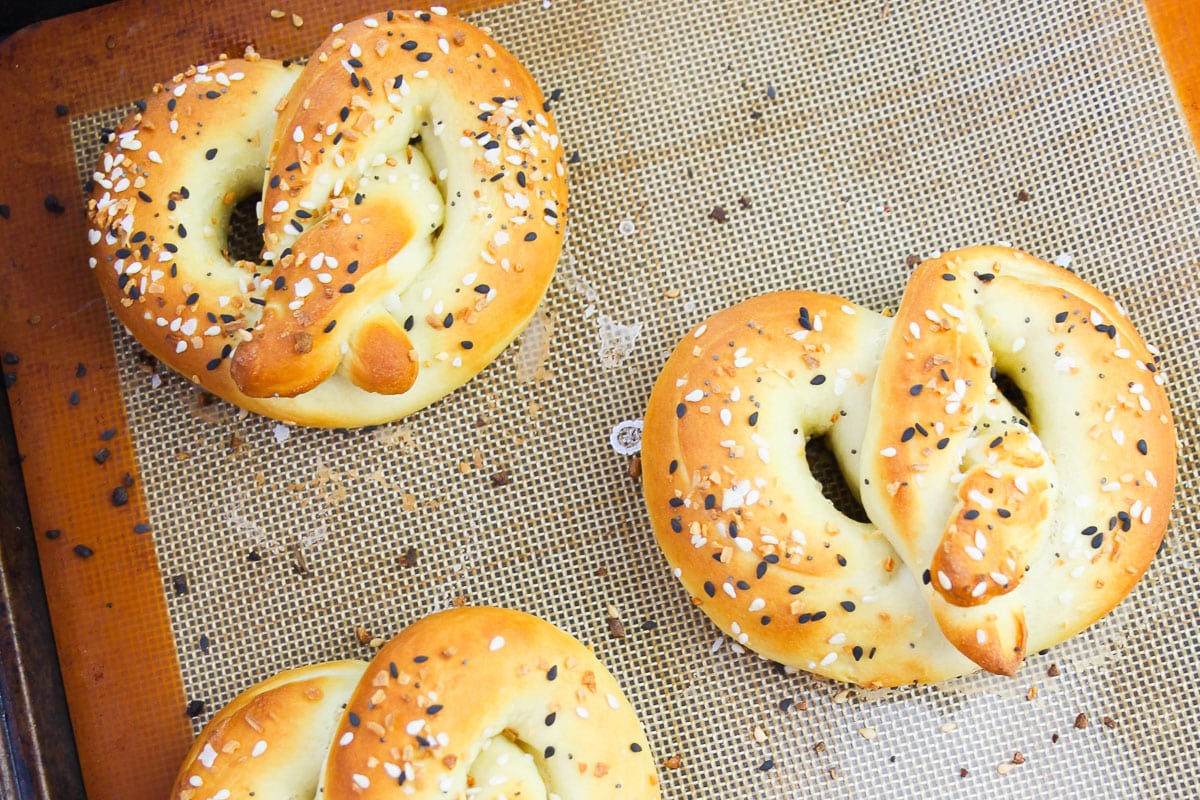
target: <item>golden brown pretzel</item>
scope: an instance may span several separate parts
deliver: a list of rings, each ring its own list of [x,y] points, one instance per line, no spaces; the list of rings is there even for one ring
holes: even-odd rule
[[[649,400],[643,444],[643,477],[651,521],[669,562],[705,612],[738,642],[783,663],[858,684],[887,685],[940,680],[981,668],[1012,675],[1028,652],[1060,643],[1109,611],[1134,585],[1156,553],[1170,513],[1176,469],[1174,428],[1156,356],[1111,299],[1067,271],[1007,248],[983,247],[950,252],[916,268],[894,320],[829,295],[793,291],[758,297],[719,313],[685,337],[665,366]],[[824,496],[805,459],[806,441],[824,435],[871,521],[861,523],[842,515]],[[1024,396],[1028,417],[998,390],[993,371],[1010,377]]]
[[[480,30],[443,13],[386,12],[337,27],[301,69],[253,57],[198,66],[161,87],[111,138],[93,177],[89,213],[93,268],[115,313],[151,353],[210,391],[258,413],[309,425],[352,426],[390,421],[419,409],[462,384],[494,359],[530,319],[549,282],[564,238],[566,195],[561,146],[541,92],[522,64]],[[236,202],[261,190],[262,262],[230,260],[228,224]]]
[[[375,797],[521,799],[529,800],[634,798],[648,800],[659,797],[658,775],[640,724],[613,677],[585,646],[556,627],[531,615],[504,609],[480,607],[448,610],[416,622],[383,647],[370,663],[343,661],[292,670],[259,684],[238,696],[209,722],[188,753],[171,795],[176,800],[288,797],[361,800]]]

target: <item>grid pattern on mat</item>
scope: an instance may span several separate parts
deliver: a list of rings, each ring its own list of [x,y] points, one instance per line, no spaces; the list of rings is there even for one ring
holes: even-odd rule
[[[541,375],[530,381],[516,345],[465,388],[402,423],[354,432],[287,429],[207,399],[168,369],[149,369],[132,338],[114,323],[115,346],[187,692],[213,710],[251,683],[282,669],[321,659],[370,656],[354,631],[387,638],[412,620],[457,601],[512,606],[540,615],[594,645],[639,710],[657,757],[680,756],[681,767],[661,770],[666,798],[1180,796],[1192,785],[1200,739],[1200,686],[1191,667],[1200,649],[1189,612],[1196,600],[1198,352],[1194,344],[1200,253],[1200,173],[1138,1],[1081,3],[719,2],[695,5],[551,1],[507,6],[474,16],[529,65],[546,90],[563,90],[555,111],[573,166],[569,241],[543,309],[552,344]],[[659,366],[683,332],[709,314],[752,294],[797,286],[835,293],[881,311],[898,303],[909,255],[998,240],[1067,264],[1123,302],[1147,339],[1163,348],[1180,429],[1181,482],[1169,540],[1145,579],[1113,614],[1072,641],[1031,658],[1015,680],[976,675],[934,687],[867,692],[788,672],[730,645],[688,601],[657,552],[628,463],[608,445],[612,426],[640,416]],[[123,116],[117,109],[76,120],[77,158],[85,177],[99,147],[99,130]],[[609,614],[624,621],[625,637],[610,635]]]

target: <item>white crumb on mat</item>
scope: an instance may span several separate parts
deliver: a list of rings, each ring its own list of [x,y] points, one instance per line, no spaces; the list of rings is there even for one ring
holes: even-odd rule
[[[516,352],[516,380],[521,383],[529,383],[542,377],[545,363],[549,355],[550,347],[555,325],[545,311],[539,308],[524,331],[520,335],[518,348]]]
[[[633,351],[636,341],[642,330],[642,324],[638,322],[628,326],[617,322],[606,315],[600,315],[597,320],[600,345],[599,350],[600,366],[610,369],[620,366]]]
[[[629,456],[639,452],[641,448],[643,425],[642,420],[627,420],[619,423],[614,427],[610,435],[610,444],[619,455]]]
[[[276,443],[281,443],[287,440],[291,435],[288,426],[281,424],[276,424],[273,428],[273,432]]]

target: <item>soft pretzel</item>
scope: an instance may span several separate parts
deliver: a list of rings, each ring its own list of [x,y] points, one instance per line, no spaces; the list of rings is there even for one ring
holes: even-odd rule
[[[112,135],[93,177],[89,213],[93,268],[115,313],[150,352],[208,390],[252,411],[298,423],[337,427],[381,423],[417,411],[466,381],[494,359],[530,319],[547,287],[562,244],[566,206],[562,150],[542,94],[521,63],[481,31],[453,17],[428,12],[388,12],[337,27],[301,69],[254,57],[196,67],[166,83]],[[229,223],[236,201],[261,191],[262,262],[231,260],[228,251]]]
[[[643,442],[643,478],[650,519],[667,559],[701,608],[734,640],[774,660],[837,679],[871,686],[938,681],[978,669],[1013,675],[1027,653],[1060,643],[1107,613],[1128,593],[1153,559],[1166,527],[1176,478],[1175,434],[1156,351],[1146,346],[1117,304],[1070,272],[1012,249],[983,246],[950,252],[915,269],[894,319],[833,296],[799,291],[760,296],[720,312],[687,335],[668,360],[650,396]],[[823,435],[871,521],[856,522],[835,509],[808,468],[805,443]],[[996,386],[997,374],[1009,377],[1024,397],[1011,400]]]
[[[344,661],[291,670],[244,691],[210,721],[195,742],[179,772],[171,797],[177,800],[248,798],[477,798],[481,800],[659,798],[657,772],[637,717],[611,675],[586,646],[550,623],[523,613],[499,608],[469,607],[436,613],[408,627],[378,652],[370,663]]]

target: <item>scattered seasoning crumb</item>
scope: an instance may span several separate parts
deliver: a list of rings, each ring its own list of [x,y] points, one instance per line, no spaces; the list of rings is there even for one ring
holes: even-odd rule
[[[652,619],[648,618],[641,623],[640,628],[643,631],[649,631],[653,630],[657,628],[657,622]]]
[[[910,253],[906,256],[905,265],[910,269],[914,268],[922,262],[918,255]]]
[[[247,560],[250,562],[256,562],[261,561],[261,556],[256,549],[251,549],[247,555]]]
[[[1025,763],[1025,758],[1021,752],[1017,750],[1014,754],[1011,761],[1015,765],[1019,765]]]
[[[490,480],[492,488],[498,488],[509,484],[510,480],[510,474],[508,470],[502,470],[491,475]]]
[[[765,732],[761,727],[756,725],[753,729],[752,734],[755,741],[760,744],[765,743],[768,737]]]
[[[1086,729],[1088,726],[1088,720],[1085,713],[1081,712],[1076,717],[1073,724],[1076,729]]]
[[[451,606],[457,608],[463,607],[467,605],[467,600],[466,596],[460,594],[451,599]]]
[[[954,731],[958,729],[957,723],[953,722],[947,722],[940,726],[941,732],[945,733],[949,733]]]
[[[201,634],[199,638],[198,646],[201,653],[205,654],[209,653],[210,643],[209,637],[205,634]]]
[[[186,713],[188,717],[195,718],[204,712],[205,708],[205,702],[198,700],[190,700],[186,707]]]
[[[94,555],[94,550],[86,545],[80,544],[74,547],[73,551],[78,557],[86,559]]]
[[[61,530],[57,529],[52,529],[45,531],[44,536],[48,539],[53,540],[58,539],[61,535]]]
[[[1017,192],[1016,197],[1016,202],[1028,202],[1031,198],[1030,194],[1026,191],[1022,189]]]
[[[1060,675],[1060,671],[1056,664],[1052,663],[1049,667],[1047,671],[1048,677],[1057,677]]]
[[[416,547],[410,545],[405,550],[398,558],[398,562],[401,567],[412,568],[417,566],[419,553]]]
[[[172,576],[171,580],[174,592],[176,596],[181,596],[189,593],[187,574],[182,573]]]
[[[873,740],[878,737],[877,730],[872,727],[864,727],[859,728],[858,732],[865,740]]]
[[[61,117],[67,116],[69,113],[69,107],[64,104],[57,104],[55,107],[55,112],[56,116]]]
[[[1118,723],[1112,717],[1108,716],[1104,716],[1102,719],[1102,724],[1106,727],[1110,729],[1114,729],[1118,727]]]
[[[610,637],[616,639],[624,639],[626,635],[625,626],[621,619],[613,616],[608,616],[606,620]]]
[[[813,745],[812,750],[817,753],[825,752],[826,748],[824,741],[819,741]]]
[[[617,227],[618,233],[623,236],[631,236],[636,230],[636,226],[631,220],[625,219],[620,222]]]
[[[740,208],[744,210],[751,208],[752,202],[750,198],[744,195],[740,195],[738,199],[738,203]]]
[[[47,211],[54,214],[59,215],[63,214],[66,210],[65,208],[54,194],[47,194],[44,199],[44,206]]]
[[[1034,700],[1037,696],[1037,686],[1030,686],[1026,693],[1026,699],[1030,701]]]
[[[118,507],[126,505],[129,502],[128,491],[125,486],[118,486],[112,490],[111,499],[113,506]]]
[[[75,376],[77,378],[84,378],[87,374],[87,367],[81,362],[76,365]]]
[[[1058,742],[1060,737],[1058,733],[1054,733],[1051,737],[1051,741],[1052,743],[1056,743]]]
[[[728,219],[727,211],[720,205],[713,207],[708,216],[715,221],[719,223],[726,223]]]
[[[642,474],[642,465],[640,456],[630,456],[627,466],[627,473],[630,478],[636,480],[640,479]]]
[[[34,314],[27,318],[27,324],[32,325],[39,325],[42,319],[40,314]],[[0,215],[7,219],[8,215],[2,210],[8,208],[5,206],[0,206]]]
[[[293,544],[289,547],[292,558],[293,573],[305,578],[312,577],[312,573],[307,566],[306,560],[299,546]]]
[[[663,765],[665,768],[673,770],[678,769],[682,766],[682,758],[676,754],[663,759]]]
[[[959,772],[960,778],[965,778],[969,775],[967,768],[963,767],[965,768],[960,768]]]
[[[368,645],[372,638],[368,631],[362,626],[356,626],[355,631],[355,637],[359,644]]]
[[[998,774],[1002,775],[1006,775],[1013,771],[1014,765],[1010,762],[1004,762],[997,765],[996,770]]]

